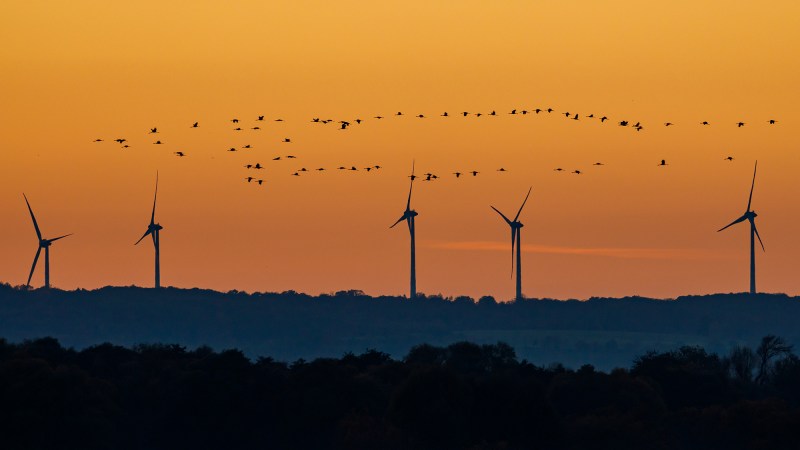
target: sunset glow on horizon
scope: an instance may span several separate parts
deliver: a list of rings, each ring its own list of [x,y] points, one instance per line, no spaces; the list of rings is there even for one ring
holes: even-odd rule
[[[36,237],[22,194],[27,195],[45,238],[74,233],[50,247],[53,285],[64,289],[153,284],[153,246],[147,240],[134,247],[149,223],[157,172],[160,181],[156,219],[161,225],[162,285],[248,291],[295,291],[316,294],[357,288],[371,295],[408,295],[409,234],[404,225],[389,229],[405,209],[413,160],[416,174],[434,173],[439,179],[414,181],[417,240],[417,286],[425,294],[513,297],[508,227],[489,205],[513,216],[530,186],[533,190],[522,214],[523,290],[528,297],[561,299],[637,295],[657,297],[743,291],[748,289],[749,235],[744,223],[717,234],[717,230],[744,213],[756,159],[759,167],[752,201],[766,250],[757,254],[758,290],[800,295],[797,226],[800,222],[800,109],[800,35],[798,2],[606,2],[309,2],[141,2],[126,4],[81,0],[69,3],[37,1],[6,5],[0,17],[0,205],[4,211],[1,237],[0,282],[25,284],[36,249]],[[36,288],[44,282],[41,265],[31,281]]]

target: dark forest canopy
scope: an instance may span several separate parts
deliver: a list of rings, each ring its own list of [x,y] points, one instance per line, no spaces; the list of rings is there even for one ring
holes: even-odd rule
[[[420,344],[398,359],[377,350],[309,361],[280,362],[268,357],[248,358],[239,350],[215,351],[208,347],[190,349],[176,344],[147,344],[130,348],[108,344],[93,345],[79,351],[64,347],[51,337],[14,344],[0,338],[0,438],[4,449],[243,449],[266,448],[305,449],[644,449],[791,449],[800,441],[800,360],[783,337],[768,336],[721,356],[693,346],[639,355],[626,367],[604,373],[587,364],[574,371],[558,364],[542,367],[520,359],[509,344],[454,343],[445,347]]]
[[[721,354],[770,334],[780,335],[793,342],[800,342],[800,332],[795,323],[800,314],[799,298],[776,294],[721,294],[661,300],[636,297],[577,300],[528,299],[514,302],[498,302],[491,298],[424,296],[412,300],[402,297],[370,297],[357,290],[312,296],[295,292],[271,293],[220,292],[199,289],[116,287],[71,291],[19,288],[0,284],[0,335],[14,341],[51,335],[70,347],[82,348],[100,341],[129,346],[142,343],[173,342],[190,347],[239,348],[248,356],[267,354],[282,360],[338,356],[346,352],[359,352],[367,348],[380,348],[396,358],[406,354],[412,346],[422,341],[441,346],[464,340],[481,343],[503,341],[513,345],[519,356],[537,364],[561,363],[574,368],[588,362],[604,370],[627,366],[635,356],[651,350],[664,351],[686,345],[698,345]]]

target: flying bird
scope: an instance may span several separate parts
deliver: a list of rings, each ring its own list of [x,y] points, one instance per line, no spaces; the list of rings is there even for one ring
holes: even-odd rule
[[[746,124],[745,123],[740,121],[741,122],[737,122],[737,127],[742,127]]]
[[[662,159],[658,165],[659,166],[664,166],[668,165],[664,159]]]
[[[263,115],[259,115],[257,118],[258,121],[263,121],[265,116]]]
[[[157,140],[157,141],[152,144],[158,145],[160,145],[163,143],[159,140]]]
[[[103,142],[103,139],[99,138],[98,138],[93,141],[94,142]]]
[[[148,134],[153,134],[158,133],[158,131],[156,127],[154,127],[150,129],[150,133]]]
[[[291,142],[290,138],[284,138],[282,142],[286,143],[290,143]]]
[[[728,156],[723,159],[726,160],[730,162],[732,162],[734,159],[734,157],[730,156]]]
[[[179,157],[183,157],[186,156],[184,152],[180,151],[175,152],[173,153]]]
[[[191,127],[192,128],[198,128],[199,124],[198,122],[194,122]]]
[[[457,177],[455,178],[459,178],[460,177],[462,173],[460,172],[455,172],[453,174]]]
[[[477,174],[481,173],[477,171],[470,171],[469,174],[470,172],[473,176],[477,176]]]

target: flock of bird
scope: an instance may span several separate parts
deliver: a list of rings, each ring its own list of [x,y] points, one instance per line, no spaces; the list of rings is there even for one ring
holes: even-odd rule
[[[353,125],[359,126],[367,120],[359,118],[344,120],[324,119],[314,116],[309,122],[322,125],[336,124],[336,129],[343,131],[349,130]],[[247,126],[238,118],[230,119],[234,132],[241,132],[246,130],[257,131],[262,130],[261,125],[267,120],[265,115],[259,115]],[[583,115],[566,111],[559,114],[572,121],[587,120],[596,120],[601,123],[612,122],[607,116],[597,116],[593,114]],[[517,116],[551,114],[556,111],[552,108],[536,108],[531,110],[523,109],[512,109],[504,115]],[[451,114],[445,111],[439,117],[449,117],[454,116],[479,118],[483,116],[496,117],[503,114],[493,110],[487,113],[462,111],[456,114]],[[352,172],[359,171],[371,172],[381,170],[381,165],[373,165],[359,168],[351,164],[338,166],[335,170]],[[645,128],[640,121],[618,120],[616,125],[640,132]],[[295,178],[307,173],[327,171],[326,167],[309,168],[302,167],[288,172]],[[242,178],[248,183],[254,183],[260,186],[265,183],[265,178],[249,173]],[[464,171],[457,171],[450,173],[457,178],[468,175],[475,177],[483,172],[476,170]],[[434,181],[442,177],[434,173],[427,173],[420,177],[412,175],[412,179],[420,178],[424,181]],[[249,171],[258,171],[266,168],[259,161],[243,166]],[[248,144],[238,147],[232,146],[227,149],[228,152],[236,152],[253,149],[252,145]],[[569,170],[557,166],[553,171],[581,175],[584,171],[577,169]],[[291,160],[296,159],[295,154],[273,156],[272,161]],[[127,138],[117,138],[112,141],[120,144],[121,148],[126,149],[131,147]],[[186,151],[181,150],[172,152],[176,157],[183,158],[189,155]],[[748,124],[744,120],[730,124],[734,127],[741,128]],[[293,142],[291,138],[285,137],[277,142],[288,145]],[[152,127],[147,134],[160,134],[159,127]],[[195,121],[188,127],[192,129],[200,129],[200,123]],[[676,127],[676,122],[664,122],[663,127]],[[774,118],[764,122],[771,126],[779,123]],[[376,115],[371,118],[378,121],[387,118],[387,116]],[[412,117],[419,119],[429,118],[424,114],[417,114]],[[401,110],[392,115],[398,117],[407,116]],[[164,141],[158,139],[151,143],[157,145],[165,145]],[[711,126],[710,121],[701,121],[699,126]],[[655,165],[660,166],[670,165],[663,159]],[[732,162],[735,158],[727,155],[723,160]],[[283,118],[274,118],[273,122],[284,122]],[[603,162],[594,162],[592,166],[603,166]],[[500,167],[496,172],[506,172],[506,168]],[[96,138],[94,142],[104,142],[103,138]]]

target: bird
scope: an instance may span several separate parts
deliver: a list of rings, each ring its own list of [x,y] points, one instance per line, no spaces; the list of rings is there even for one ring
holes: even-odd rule
[[[381,119],[384,117],[382,116],[374,116],[375,119]]]
[[[605,121],[609,119],[605,116],[604,116],[600,118],[601,123],[605,122]]]
[[[276,122],[283,122],[283,119],[282,118],[278,118],[278,119],[273,120]]]
[[[239,120],[235,118],[230,120],[232,121],[230,122],[234,123],[234,124],[239,122]]]
[[[125,140],[127,139],[122,138],[117,138],[119,139],[115,139],[114,141],[120,143],[118,144],[122,144],[127,141]]]
[[[173,153],[179,157],[182,157],[187,156],[182,151],[178,151]]]
[[[244,167],[247,169],[251,169],[253,166],[253,164],[246,164]]]
[[[258,121],[263,121],[265,116],[263,115],[259,115],[257,118]]]
[[[365,167],[364,170],[367,170],[365,171],[369,172],[374,169],[372,168],[374,167]]]
[[[287,155],[286,158],[289,159],[296,159],[296,156],[292,155]]]
[[[311,122],[318,123],[320,122],[320,118],[312,118]]]
[[[290,138],[284,138],[282,142],[286,143],[290,143],[291,142]]]
[[[455,172],[453,174],[457,177],[455,178],[459,178],[460,177],[462,173],[460,172]]]
[[[552,113],[554,110],[553,108],[549,108],[546,110],[548,113]]]
[[[560,172],[566,170],[560,167],[557,168],[555,168],[554,171]]]
[[[499,172],[505,172],[506,170],[506,169],[502,167],[496,170]]]
[[[597,166],[602,166],[605,165],[601,162],[596,162],[592,165]]]
[[[252,148],[250,144],[248,144],[242,147],[244,149],[248,149]]]
[[[579,120],[579,114],[575,114],[573,117],[573,120]]]
[[[774,119],[771,119],[767,122],[771,125],[773,125],[777,123],[778,122]]]
[[[325,168],[317,168],[316,170],[322,172],[320,171],[325,171]]]
[[[261,163],[257,163],[252,167],[255,169],[259,170],[263,168],[264,167],[259,164]]]
[[[150,129],[150,133],[148,134],[153,134],[158,133],[158,131],[156,127],[154,127]]]
[[[398,116],[402,116],[403,114],[403,113],[399,111],[394,115]]]
[[[522,115],[526,115],[528,114],[528,110],[522,110],[520,111]]]
[[[469,115],[469,112],[462,112],[463,117],[467,117],[465,116]]]
[[[234,147],[230,147],[228,151],[231,152],[235,152],[238,150]]]
[[[543,111],[539,108],[537,108],[533,111],[537,114],[538,114]]]
[[[665,127],[668,127],[673,125],[674,124],[670,122],[666,122],[665,124],[664,122]]]
[[[260,130],[260,127],[256,126],[251,128],[253,130]]]
[[[637,132],[641,131],[643,128],[643,126],[637,124],[637,125],[633,127],[635,128]]]
[[[358,170],[355,166],[350,166],[352,167],[348,170],[354,171],[357,171]]]
[[[232,130],[236,131],[242,131],[242,128],[241,127],[237,127]]]
[[[627,126],[629,122],[624,120],[619,122],[619,125],[625,127],[623,126]]]
[[[700,123],[703,125],[710,125],[710,123],[708,121],[704,121]]]
[[[417,176],[412,173],[409,177],[411,180],[412,181],[413,181],[417,178],[418,178]]]
[[[516,109],[512,109],[509,113],[509,114],[514,115],[516,114]]]
[[[475,115],[476,117],[480,117],[484,114],[480,113],[476,113]]]
[[[123,148],[129,148],[130,146],[126,144],[121,147]]]
[[[496,116],[496,112],[497,111],[493,110],[487,115],[494,116]]]
[[[341,122],[341,130],[346,130],[350,123],[342,121],[344,122]]]
[[[668,165],[664,159],[662,159],[660,163],[659,162],[658,166],[664,166]]]
[[[294,176],[299,176],[299,173],[297,172],[295,172],[291,175]]]
[[[723,159],[726,160],[730,162],[732,162],[735,158],[731,156],[728,156]]]
[[[261,184],[265,181],[262,179],[258,179],[257,181],[258,185],[263,185]]]
[[[281,157],[279,156],[274,158],[271,160],[276,161],[281,160]]]
[[[567,112],[563,113],[567,118],[569,118],[571,114],[570,112]]]
[[[94,142],[103,142],[103,139],[99,138],[98,138],[93,141]]]
[[[583,173],[581,171],[576,169],[577,170],[575,170],[571,173],[576,174],[578,174],[579,175]]]
[[[426,117],[422,114],[419,114],[415,117],[419,118],[423,118]]]
[[[307,169],[304,167],[303,167],[298,171],[301,172],[307,172]]]
[[[342,166],[340,166],[336,169],[341,170],[347,170],[346,167]]]
[[[373,167],[377,170],[381,169],[382,167],[380,165],[376,165]]]
[[[473,176],[477,176],[477,174],[481,173],[477,171],[470,171],[470,172]]]
[[[746,124],[745,123],[740,121],[741,122],[737,122],[737,127],[742,127]]]
[[[255,178],[251,176],[247,176],[249,177],[245,177],[245,179],[248,183],[253,182],[251,181]]]
[[[594,118],[594,114],[593,113],[589,115],[588,114],[587,118]]]
[[[163,143],[159,140],[157,140],[157,141],[152,144],[158,145],[160,145]]]
[[[191,127],[192,128],[197,128],[199,127],[199,123],[198,122],[194,122]]]

